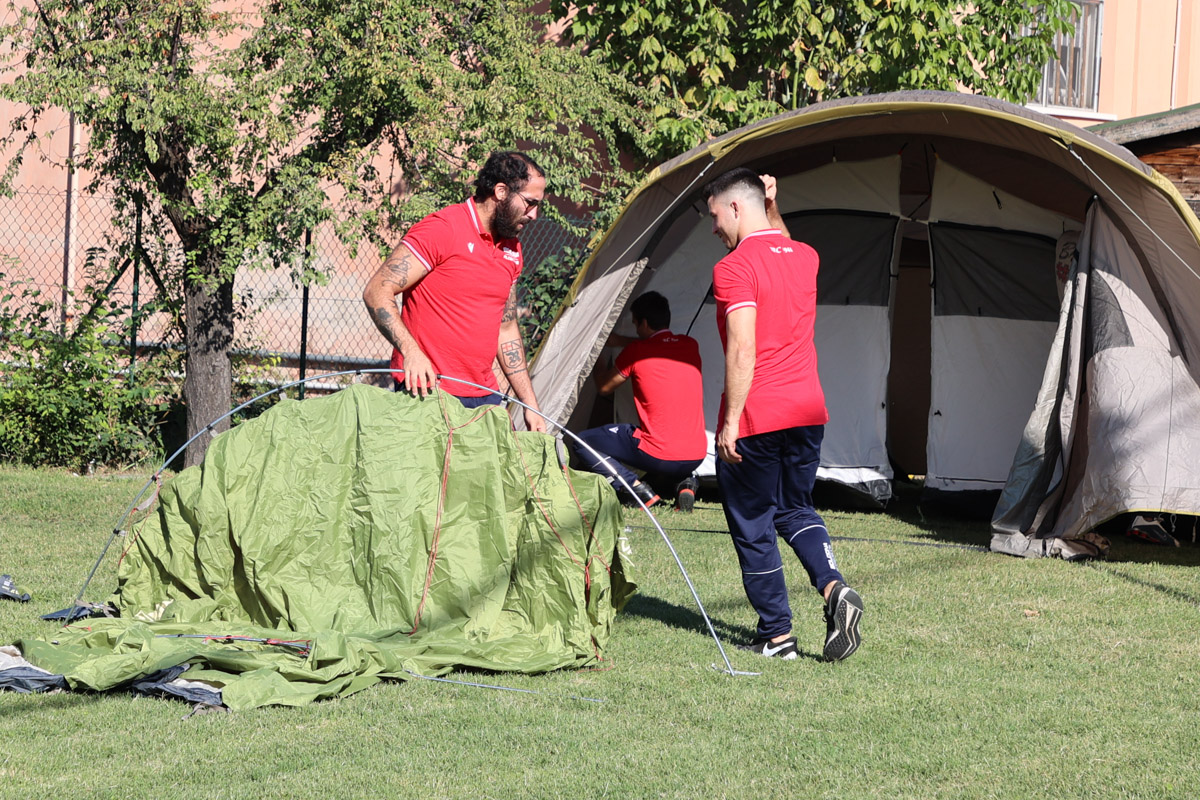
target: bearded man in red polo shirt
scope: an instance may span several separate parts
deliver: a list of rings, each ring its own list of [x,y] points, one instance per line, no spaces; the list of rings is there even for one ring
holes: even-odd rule
[[[456,396],[465,407],[501,403],[492,363],[496,358],[516,397],[527,406],[524,417],[529,430],[545,432],[527,368],[525,349],[517,320],[516,283],[523,265],[519,236],[524,226],[536,218],[546,190],[545,174],[527,153],[505,151],[492,154],[477,176],[474,197],[434,213],[415,224],[367,283],[362,296],[377,328],[393,347],[392,365],[397,386],[423,398],[436,387]]]
[[[796,659],[798,654],[777,538],[783,538],[798,556],[814,588],[824,597],[827,630],[823,653],[828,661],[842,660],[858,649],[862,600],[856,591],[846,585],[836,563],[825,523],[813,507],[812,498],[825,422],[829,419],[818,374],[814,334],[816,312],[818,256],[811,246],[790,239],[775,201],[776,181],[741,167],[715,178],[704,191],[714,231],[731,252],[714,267],[713,282],[718,329],[725,353],[725,380],[717,433],[717,478],[724,497],[724,511],[741,567],[745,592],[759,616],[755,640],[739,647],[770,657]]]
[[[666,297],[651,290],[634,299],[630,309],[638,338],[613,335],[608,343],[625,346],[611,367],[596,373],[594,379],[599,393],[606,396],[631,379],[639,425],[617,424],[588,429],[577,434],[596,454],[576,444],[575,453],[585,469],[607,477],[620,494],[629,494],[614,476],[620,475],[647,508],[658,503],[661,498],[653,486],[670,487],[676,491],[678,509],[691,512],[697,484],[692,474],[707,455],[707,438],[704,425],[701,362],[698,342],[694,338],[670,332],[670,308]],[[640,480],[630,467],[644,471],[646,480]]]

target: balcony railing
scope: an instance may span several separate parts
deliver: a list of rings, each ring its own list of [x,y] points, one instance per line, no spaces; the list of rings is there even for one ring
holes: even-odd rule
[[[1044,65],[1042,84],[1032,102],[1039,105],[1096,110],[1098,106],[1103,0],[1072,0],[1077,9],[1074,19],[1075,31],[1073,35],[1060,34],[1054,39],[1058,58]]]

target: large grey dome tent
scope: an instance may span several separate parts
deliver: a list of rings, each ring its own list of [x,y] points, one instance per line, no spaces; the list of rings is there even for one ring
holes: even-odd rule
[[[992,522],[997,531],[1073,535],[1125,511],[1200,513],[1200,224],[1170,182],[1118,146],[1040,113],[992,99],[955,93],[905,92],[826,102],[747,126],[696,148],[654,170],[596,245],[533,364],[533,379],[543,411],[575,430],[603,420],[589,379],[611,329],[629,324],[624,308],[636,294],[653,288],[670,298],[675,331],[688,330],[700,340],[705,366],[705,407],[712,435],[724,369],[708,294],[713,264],[724,254],[699,197],[704,183],[724,171],[742,165],[780,178],[779,203],[793,237],[813,244],[821,258],[816,342],[830,413],[819,475],[882,503],[891,496],[896,472],[925,475],[925,490],[953,497],[986,491],[999,498]]]

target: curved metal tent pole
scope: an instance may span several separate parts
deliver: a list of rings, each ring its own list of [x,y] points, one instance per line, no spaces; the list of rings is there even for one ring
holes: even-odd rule
[[[308,377],[276,387],[245,402],[212,421],[167,457],[146,483],[118,520],[99,557],[91,569],[70,610],[80,606],[83,596],[116,537],[123,533],[123,527],[148,491],[171,462],[186,450],[191,443],[205,434],[213,434],[214,426],[260,400],[305,383],[350,375],[402,373],[403,369],[383,368],[368,368],[334,372]],[[610,467],[612,477],[626,489],[649,519],[668,547],[690,591],[725,664],[724,671],[731,675],[756,675],[760,673],[735,670],[730,661],[690,577],[670,539],[658,521],[625,480]],[[536,414],[560,432],[569,436],[607,467],[607,460],[570,430],[518,399],[500,391],[465,380],[438,374],[436,378],[484,390]],[[69,610],[64,626],[73,620]]]

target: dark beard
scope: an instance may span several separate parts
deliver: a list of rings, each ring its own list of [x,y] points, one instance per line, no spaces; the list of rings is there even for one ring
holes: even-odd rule
[[[517,211],[515,197],[511,195],[503,205],[498,206],[492,220],[493,231],[497,240],[518,238],[520,233],[517,223],[521,216]]]

